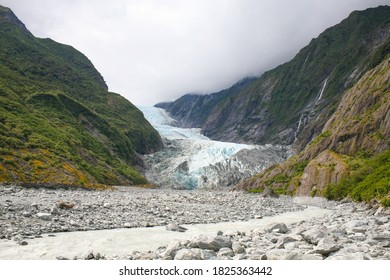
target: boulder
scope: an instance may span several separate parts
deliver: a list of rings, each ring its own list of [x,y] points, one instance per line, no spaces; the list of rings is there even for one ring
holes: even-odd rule
[[[295,242],[300,241],[302,240],[302,236],[298,235],[291,235],[287,236],[282,236],[280,237],[275,245],[276,248],[281,249],[285,248],[285,246],[286,244]]]
[[[245,249],[240,243],[235,241],[235,242],[232,243],[232,249],[235,254],[241,254],[245,253]]]
[[[318,245],[315,247],[313,252],[316,253],[320,254],[326,257],[327,256],[329,256],[329,254],[337,251],[341,249],[341,247],[334,239],[334,238],[327,236],[329,237],[325,237],[319,240]]]
[[[184,248],[186,249],[182,249],[177,252],[174,258],[174,260],[202,260],[202,250],[200,249],[194,248],[188,249]]]
[[[316,245],[317,245],[320,240],[326,236],[327,232],[327,231],[326,227],[322,226],[317,226],[319,227],[314,227],[301,233],[302,237],[309,243]]]
[[[162,257],[171,257],[173,259],[178,251],[182,249],[183,249],[184,246],[182,242],[178,240],[174,240],[176,241],[172,241],[167,247],[165,251],[162,255],[164,256]]]
[[[288,232],[288,227],[283,223],[278,223],[271,225],[268,229],[269,232],[273,232],[280,233],[284,234]]]
[[[265,188],[262,194],[263,197],[275,198],[279,198],[279,195],[274,192],[271,188]]]
[[[321,255],[315,254],[304,254],[302,251],[298,250],[292,250],[292,251],[284,249],[272,249],[266,253],[267,259],[268,260],[321,260],[323,259]]]
[[[367,260],[371,259],[369,256],[361,252],[350,253],[346,252],[339,252],[341,253],[337,253],[326,258],[326,260]]]
[[[209,250],[218,251],[222,248],[231,248],[232,246],[232,242],[230,238],[226,236],[212,236],[200,235],[193,238],[192,239],[189,245],[189,246],[193,248],[197,248]]]
[[[166,230],[169,231],[184,232],[188,230],[187,228],[183,227],[176,223],[170,223],[166,226]]]
[[[36,216],[40,219],[46,221],[50,221],[52,219],[52,215],[49,213],[37,213]]]
[[[232,249],[230,248],[222,248],[218,251],[217,256],[220,257],[233,257],[234,255],[234,253]]]

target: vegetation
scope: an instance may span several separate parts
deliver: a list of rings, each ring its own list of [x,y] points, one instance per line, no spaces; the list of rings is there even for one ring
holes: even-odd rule
[[[285,190],[287,194],[293,193],[296,189],[298,194],[316,196],[324,195],[326,198],[339,200],[348,197],[356,201],[369,202],[373,200],[378,201],[384,206],[390,207],[390,162],[388,117],[390,97],[389,77],[390,57],[388,53],[375,68],[364,73],[351,89],[346,91],[336,111],[328,120],[321,134],[314,138],[300,153],[279,165],[273,167],[251,179],[241,184],[245,189],[255,188],[259,189],[265,186]],[[302,163],[302,168],[297,168],[298,163]]]
[[[185,96],[172,103],[163,105],[175,116],[187,123],[197,119],[196,127],[201,127],[208,137],[220,140],[236,141],[263,144],[269,143],[278,144],[294,144],[300,151],[316,136],[320,134],[325,123],[335,110],[345,90],[351,87],[361,76],[364,72],[380,63],[388,53],[389,47],[389,41],[385,35],[390,25],[390,7],[383,6],[353,13],[339,24],[327,29],[304,48],[290,61],[266,72],[260,77],[222,91],[208,96]],[[298,122],[303,115],[307,116],[305,123],[298,132],[296,142],[294,133],[297,129]],[[326,79],[327,83],[322,95],[321,102],[317,100]]]
[[[142,113],[128,101],[119,95],[107,91],[107,87],[102,77],[85,56],[70,46],[62,45],[51,40],[35,38],[24,26],[9,9],[0,6],[0,183],[43,183],[86,186],[100,184],[116,185],[121,184],[144,184],[148,182],[136,171],[142,167],[142,162],[138,155],[158,150],[162,146],[160,136],[143,117]]]
[[[325,189],[324,196],[330,199],[338,200],[345,197],[349,197],[357,201],[362,201],[369,202],[373,199],[376,199],[384,205],[389,205],[390,183],[390,149],[387,149],[386,151],[378,155],[368,159],[364,158],[360,159],[355,159],[353,162],[351,174],[343,178],[338,184],[329,186]],[[356,163],[357,160],[361,161],[357,166]]]

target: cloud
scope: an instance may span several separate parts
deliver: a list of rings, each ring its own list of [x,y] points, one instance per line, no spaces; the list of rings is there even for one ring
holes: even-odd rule
[[[287,0],[119,0],[112,1],[100,0],[37,0],[33,1],[17,0],[2,0],[1,4],[11,8],[33,34],[39,37],[49,37],[59,42],[71,45],[87,55],[104,77],[110,89],[121,94],[135,104],[150,105],[162,101],[173,100],[188,92],[208,93],[220,90],[229,86],[243,77],[257,75],[289,60],[314,37],[318,36],[322,31],[346,18],[353,10],[363,9],[381,4],[388,4],[388,0],[332,0],[324,1],[302,0],[291,1]]]

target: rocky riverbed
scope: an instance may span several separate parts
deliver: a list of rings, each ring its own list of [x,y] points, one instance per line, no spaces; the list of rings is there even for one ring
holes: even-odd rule
[[[86,252],[82,258],[91,259],[243,259],[312,259],[316,260],[329,259],[390,259],[390,235],[389,210],[376,205],[358,204],[346,201],[342,203],[331,202],[321,199],[299,198],[292,199],[288,197],[272,198],[264,198],[257,194],[252,194],[222,191],[183,191],[121,187],[108,191],[65,190],[59,189],[30,189],[13,187],[0,187],[0,237],[5,241],[1,243],[26,248],[37,240],[44,240],[48,234],[55,235],[59,232],[84,231],[125,228],[141,228],[162,226],[167,230],[180,232],[194,224],[208,224],[226,222],[244,221],[252,219],[265,220],[267,216],[275,216],[276,221],[272,224],[249,230],[228,230],[223,224],[216,224],[215,228],[222,227],[213,234],[198,234],[192,237],[181,238],[166,244],[162,243],[159,249],[151,251],[135,251],[119,255],[105,255],[100,252]],[[293,223],[277,215],[288,212],[299,213],[309,205],[330,209],[324,216]]]
[[[22,240],[27,237],[31,238],[46,233],[99,230],[106,229],[164,226],[170,224],[199,224],[246,220],[279,214],[285,212],[301,210],[303,206],[293,203],[290,198],[268,199],[257,195],[223,191],[190,191],[151,189],[144,189],[132,187],[117,187],[111,190],[99,191],[90,191],[82,189],[46,189],[24,188],[12,186],[10,187],[0,187],[0,239]]]

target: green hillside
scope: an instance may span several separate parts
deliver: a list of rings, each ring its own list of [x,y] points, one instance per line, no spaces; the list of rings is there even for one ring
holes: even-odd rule
[[[89,185],[97,183],[110,185],[121,184],[138,184],[147,182],[136,170],[141,170],[143,163],[138,155],[156,151],[162,147],[160,136],[144,118],[142,113],[133,105],[120,95],[109,92],[103,78],[86,57],[72,47],[55,42],[50,39],[42,39],[34,37],[9,9],[0,6],[0,179],[0,183],[21,183],[71,185]]]
[[[248,190],[254,192],[261,192],[266,188],[271,188],[280,193],[293,195],[318,196],[324,196],[330,199],[341,199],[348,197],[358,201],[364,201],[369,202],[374,199],[381,201],[383,205],[390,206],[390,82],[390,54],[380,64],[365,73],[359,81],[349,90],[345,92],[338,107],[334,113],[327,121],[321,134],[312,141],[299,153],[281,164],[273,166],[252,178],[239,184],[236,188]]]
[[[176,119],[185,124],[196,124],[206,136],[216,140],[244,143],[267,144],[266,143],[292,145],[299,152],[314,138],[320,134],[325,123],[335,110],[344,92],[353,86],[366,71],[376,66],[385,56],[389,52],[390,40],[390,6],[380,6],[362,11],[352,12],[349,17],[334,26],[327,29],[305,47],[290,61],[266,72],[261,76],[238,88],[234,86],[218,93],[197,97],[195,101],[188,94],[170,104],[157,105],[164,108]],[[197,124],[192,120],[199,120]]]

